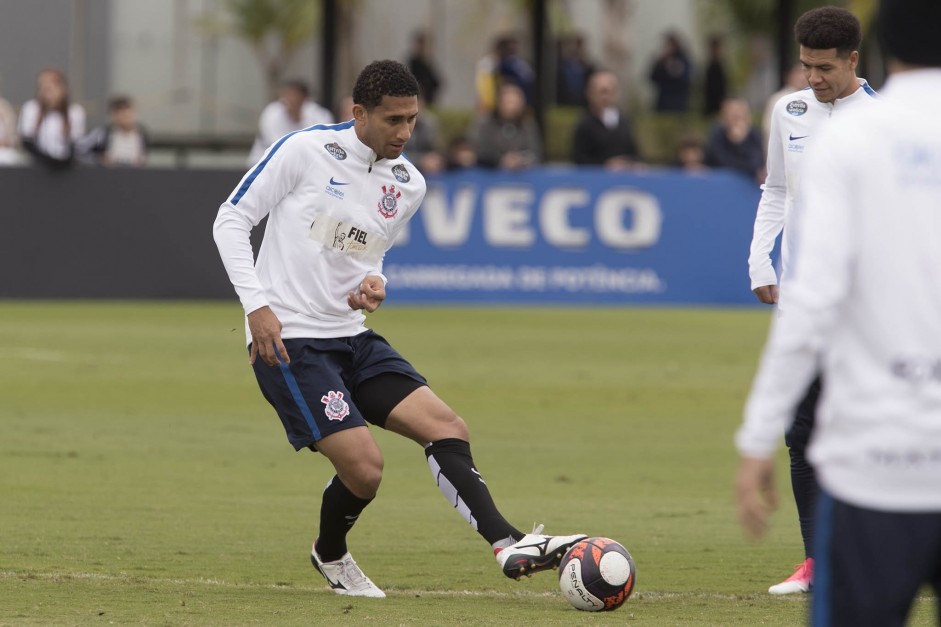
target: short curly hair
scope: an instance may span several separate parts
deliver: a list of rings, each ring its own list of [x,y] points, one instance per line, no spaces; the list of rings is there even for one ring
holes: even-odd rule
[[[807,11],[799,18],[794,27],[795,37],[799,45],[816,50],[836,49],[838,55],[844,57],[859,49],[862,38],[862,34],[860,22],[852,13],[845,9],[831,6],[827,6]]]
[[[353,102],[362,106],[368,111],[373,109],[380,104],[384,96],[401,97],[417,96],[419,92],[419,84],[411,72],[405,65],[393,60],[378,60],[369,64],[360,72],[352,92]]]

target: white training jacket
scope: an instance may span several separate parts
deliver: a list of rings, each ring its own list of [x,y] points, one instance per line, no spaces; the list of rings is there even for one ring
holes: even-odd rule
[[[941,115],[941,69],[906,71],[892,76],[882,92],[879,107],[860,108],[828,124],[805,165],[806,210],[798,228],[802,244],[787,291],[782,291],[785,307],[775,320],[745,411],[745,420],[735,439],[743,456],[766,458],[771,456],[820,363],[825,383],[808,455],[824,488],[838,499],[861,507],[887,511],[941,511],[941,280]]]
[[[776,239],[783,230],[781,257],[781,281],[787,277],[789,262],[797,245],[793,223],[799,218],[800,204],[801,172],[806,155],[813,151],[814,141],[827,120],[876,101],[876,94],[864,79],[857,79],[861,87],[846,97],[829,104],[818,101],[810,87],[784,96],[773,107],[767,158],[767,173],[756,215],[748,263],[752,290],[762,286],[778,284],[778,280],[770,256]]]
[[[262,159],[243,178],[228,200],[221,205],[214,226],[214,237],[227,272],[246,314],[269,305],[282,324],[282,338],[328,338],[353,336],[365,330],[363,312],[351,310],[347,302],[348,292],[357,290],[365,275],[381,275],[383,258],[398,235],[420,206],[426,191],[425,179],[407,159],[378,159],[376,153],[357,138],[352,121],[340,124],[312,127],[286,135],[268,149]],[[253,259],[249,232],[267,215],[268,221],[256,264]],[[252,341],[246,323],[247,342]]]

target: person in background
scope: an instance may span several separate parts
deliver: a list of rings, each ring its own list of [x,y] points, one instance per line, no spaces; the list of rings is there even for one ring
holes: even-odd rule
[[[655,112],[685,113],[689,111],[692,76],[692,66],[689,56],[685,50],[677,33],[668,31],[664,36],[662,50],[652,66],[649,77],[656,87],[656,98],[654,108]]]
[[[19,158],[17,150],[19,145],[18,135],[17,137],[16,115],[15,111],[9,102],[0,96],[0,166],[9,165],[13,165],[19,162]]]
[[[419,106],[419,113],[408,144],[409,148],[405,156],[425,175],[431,175],[439,173],[445,170],[447,166],[447,159],[440,149],[439,140],[439,128],[437,118],[426,106],[423,98],[420,94],[418,98]]]
[[[346,95],[340,99],[336,107],[336,120],[339,122],[344,122],[353,119],[353,100],[351,95]]]
[[[407,65],[419,84],[421,94],[427,106],[433,106],[436,101],[438,91],[442,84],[439,74],[430,58],[430,47],[429,34],[424,31],[418,31],[413,36],[411,50]]]
[[[278,100],[270,103],[264,108],[259,120],[259,129],[248,158],[248,165],[256,163],[262,156],[268,147],[286,134],[318,124],[332,124],[334,120],[330,111],[310,99],[308,86],[304,81],[290,80],[282,86]]]
[[[719,119],[710,132],[705,145],[705,165],[710,167],[731,169],[746,175],[757,182],[762,182],[765,176],[764,165],[764,155],[759,133],[752,122],[751,111],[746,100],[739,98],[729,98],[722,103]]]
[[[941,120],[936,109],[941,99],[941,50],[937,37],[941,6],[937,0],[883,0],[876,21],[889,73],[877,105],[854,107],[813,130],[818,138],[801,171],[803,209],[796,227],[801,244],[795,251],[793,275],[781,297],[788,308],[774,320],[736,439],[740,460],[737,482],[738,516],[746,533],[756,538],[764,534],[776,500],[775,451],[808,386],[822,368],[824,388],[808,454],[820,484],[815,516],[814,577],[809,622],[818,627],[879,627],[908,625],[910,608],[924,585],[934,592],[934,624],[938,624],[941,583],[941,284],[925,275],[941,265],[941,219]],[[816,93],[824,91],[818,79],[818,61],[801,53]]]
[[[586,58],[584,37],[580,34],[571,34],[563,37],[559,40],[556,79],[556,103],[563,106],[585,106],[587,103],[585,91],[589,77],[595,72],[595,65]]]
[[[762,136],[764,149],[767,152],[771,131],[771,123],[773,110],[776,103],[785,96],[809,87],[802,66],[799,62],[791,66],[785,77],[785,85],[769,97],[765,106],[762,117]]]
[[[618,104],[620,98],[618,79],[614,73],[606,70],[594,72],[589,78],[586,89],[587,108],[576,126],[573,137],[572,156],[573,162],[579,165],[598,165],[610,170],[623,170],[631,167],[640,160],[638,147],[634,135],[629,117],[619,109]]]
[[[722,36],[711,36],[709,40],[709,54],[705,73],[703,111],[706,116],[713,116],[719,112],[727,96],[728,84],[727,74],[724,63],[724,49]]]
[[[698,134],[692,133],[687,133],[681,136],[677,144],[676,159],[673,165],[682,169],[689,173],[700,173],[707,169],[705,162],[704,143],[702,139]]]
[[[467,136],[461,135],[454,138],[449,142],[446,153],[446,169],[449,171],[457,171],[472,168],[477,165],[477,158],[473,143]]]
[[[145,165],[149,146],[148,135],[145,128],[137,121],[136,109],[130,96],[119,95],[111,97],[108,104],[110,123],[98,127],[77,143],[78,153],[98,165],[113,167],[139,167]]]
[[[500,87],[507,83],[514,84],[523,91],[525,105],[531,105],[535,82],[535,74],[531,66],[521,55],[519,51],[520,46],[518,37],[514,34],[505,34],[496,38],[491,51],[478,61],[475,68],[476,108],[479,113],[490,113],[497,105]]]
[[[63,72],[54,68],[46,68],[37,74],[37,92],[35,98],[24,103],[20,113],[18,131],[23,148],[38,162],[54,167],[64,167],[72,164],[75,151],[75,142],[85,135],[86,113],[81,105],[71,102],[66,78]]]
[[[774,105],[767,159],[767,175],[755,216],[748,268],[752,291],[760,302],[771,305],[779,303],[779,292],[786,294],[792,271],[792,257],[801,246],[798,228],[805,210],[801,186],[807,172],[805,161],[819,145],[817,138],[830,122],[853,110],[878,106],[878,98],[866,81],[856,76],[862,32],[859,20],[849,11],[834,6],[809,10],[797,20],[794,29],[805,80],[811,88],[784,96]],[[784,436],[790,458],[790,475],[803,544],[804,559],[789,578],[768,588],[770,594],[797,594],[810,592],[814,579],[814,527],[818,488],[815,470],[805,455],[816,423],[817,405],[826,381],[817,376],[807,387]],[[780,280],[772,263],[771,255],[776,239],[782,231]],[[787,314],[787,298],[779,306],[779,314]]]
[[[526,106],[525,96],[522,89],[513,83],[508,82],[501,85],[498,91],[496,108],[493,113],[478,120],[474,133],[478,165],[485,167],[507,170],[523,170],[538,164],[542,161],[542,143],[536,123]]]

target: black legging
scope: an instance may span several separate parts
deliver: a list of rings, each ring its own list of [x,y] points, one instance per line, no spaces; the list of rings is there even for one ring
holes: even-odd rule
[[[818,486],[814,470],[806,460],[805,453],[814,425],[817,405],[821,389],[821,378],[817,377],[812,383],[798,406],[793,424],[785,435],[785,442],[789,450],[792,488],[798,512],[800,528],[805,550],[805,557],[810,557],[813,541],[814,511],[818,495]]]

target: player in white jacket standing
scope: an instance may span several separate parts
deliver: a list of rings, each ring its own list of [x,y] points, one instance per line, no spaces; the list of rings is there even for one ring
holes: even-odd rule
[[[879,107],[861,108],[827,124],[804,169],[804,209],[797,231],[802,245],[792,260],[793,274],[781,299],[786,309],[775,320],[736,440],[742,459],[738,479],[739,516],[748,533],[761,535],[775,501],[773,452],[808,384],[821,366],[826,382],[808,456],[820,479],[821,493],[816,515],[815,574],[812,619],[813,625],[903,625],[912,602],[923,583],[941,595],[941,283],[936,279],[941,265],[941,120],[936,109],[941,101],[941,50],[935,33],[941,21],[941,4],[935,0],[883,0],[879,21],[891,73]]]
[[[319,533],[311,551],[310,560],[337,594],[383,598],[385,593],[366,577],[347,550],[346,534],[377,493],[383,470],[383,457],[366,423],[406,436],[422,446],[440,491],[472,527],[488,541],[505,576],[513,578],[556,567],[567,549],[586,535],[541,536],[541,525],[528,535],[509,524],[497,509],[471,455],[467,424],[431,390],[422,376],[380,336],[364,326],[365,312],[374,312],[386,297],[382,258],[421,203],[426,191],[424,178],[402,154],[418,115],[418,83],[406,67],[396,61],[375,61],[362,70],[353,89],[353,120],[342,124],[310,127],[275,141],[220,208],[214,227],[214,236],[227,271],[245,310],[250,360],[263,395],[275,409],[295,450],[309,448],[325,455],[337,471],[322,496]],[[256,264],[253,260],[250,232],[267,215],[268,221]]]
[[[800,59],[809,87],[779,99],[773,109],[767,160],[767,176],[757,210],[749,262],[752,289],[762,303],[773,304],[778,303],[778,282],[770,257],[776,239],[783,229],[781,283],[782,289],[790,275],[790,264],[799,242],[795,225],[799,222],[803,208],[801,196],[805,160],[816,150],[820,133],[829,121],[857,108],[863,108],[875,102],[875,93],[864,79],[857,78],[858,50],[862,36],[859,21],[847,10],[834,7],[824,7],[804,13],[795,24],[795,35],[800,48]],[[795,419],[785,436],[791,460],[791,479],[804,547],[804,560],[787,580],[768,588],[771,594],[790,594],[810,591],[813,575],[813,513],[818,490],[814,471],[806,460],[805,451],[813,425],[821,384],[818,378],[812,381],[796,411]]]

